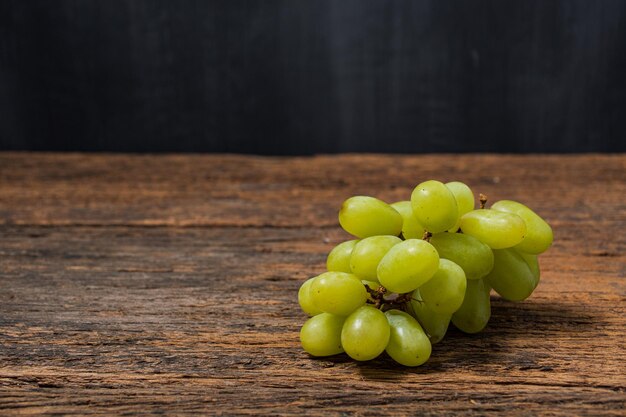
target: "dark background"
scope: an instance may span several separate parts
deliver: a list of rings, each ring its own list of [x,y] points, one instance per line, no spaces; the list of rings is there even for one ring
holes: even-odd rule
[[[320,1],[246,1],[0,0],[0,150],[194,151],[299,154],[357,151],[396,152],[601,152],[626,150],[626,1],[545,1],[446,1],[334,0]]]

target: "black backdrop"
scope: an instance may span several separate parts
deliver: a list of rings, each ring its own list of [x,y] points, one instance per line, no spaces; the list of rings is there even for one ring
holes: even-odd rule
[[[556,0],[395,1],[391,0],[262,1],[0,0],[0,149],[144,151],[204,151],[297,154],[355,151],[400,152],[573,152],[626,150],[626,1]]]

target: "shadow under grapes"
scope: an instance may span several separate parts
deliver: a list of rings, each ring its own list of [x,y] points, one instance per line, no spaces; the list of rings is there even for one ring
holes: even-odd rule
[[[556,348],[564,333],[575,333],[587,329],[601,330],[605,320],[585,304],[568,301],[555,302],[554,300],[532,299],[519,303],[510,302],[492,294],[491,299],[492,313],[490,321],[484,330],[475,334],[466,334],[457,329],[451,323],[445,338],[434,346],[430,359],[423,365],[415,368],[405,367],[396,363],[385,353],[373,361],[357,363],[358,369],[363,378],[382,381],[400,379],[407,374],[421,374],[426,375],[472,369],[478,373],[493,372],[494,368],[501,369],[513,368],[524,369],[536,369],[542,371],[551,371],[554,367],[543,360],[549,357],[546,349]],[[349,362],[347,355],[343,354],[336,357],[339,362]]]

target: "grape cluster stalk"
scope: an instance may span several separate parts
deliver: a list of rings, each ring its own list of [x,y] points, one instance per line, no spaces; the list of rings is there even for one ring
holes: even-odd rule
[[[402,366],[420,366],[429,359],[433,345],[444,338],[450,323],[465,333],[477,333],[485,328],[491,316],[490,293],[492,289],[506,300],[521,301],[529,297],[537,286],[540,278],[538,256],[552,246],[553,232],[547,222],[525,205],[511,200],[501,200],[486,208],[487,198],[479,194],[479,209],[475,207],[474,193],[466,184],[457,181],[445,183],[430,179],[416,186],[408,200],[390,204],[370,196],[354,196],[344,202],[339,212],[339,222],[343,229],[357,238],[340,243],[329,252],[326,263],[327,271],[304,282],[297,293],[300,307],[310,317],[301,328],[300,339],[304,350],[313,356],[329,356],[344,353],[358,361],[372,360],[385,352]]]

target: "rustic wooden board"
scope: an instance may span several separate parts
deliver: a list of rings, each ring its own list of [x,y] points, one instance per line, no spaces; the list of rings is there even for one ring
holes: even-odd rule
[[[626,156],[359,156],[355,155],[307,158],[264,158],[233,156],[151,156],[0,153],[0,414],[120,414],[124,413],[299,414],[500,414],[623,415],[626,404],[626,236]],[[413,370],[396,366],[388,357],[359,365],[342,355],[327,359],[312,359],[299,348],[298,330],[305,318],[296,305],[296,292],[301,281],[323,270],[327,250],[348,236],[337,227],[336,210],[343,199],[352,194],[374,194],[390,201],[406,197],[414,184],[426,178],[461,179],[493,199],[515,198],[529,203],[555,226],[556,245],[540,259],[544,277],[532,298],[522,303],[505,302],[493,295],[493,318],[484,333],[469,336],[452,329],[425,366]]]

